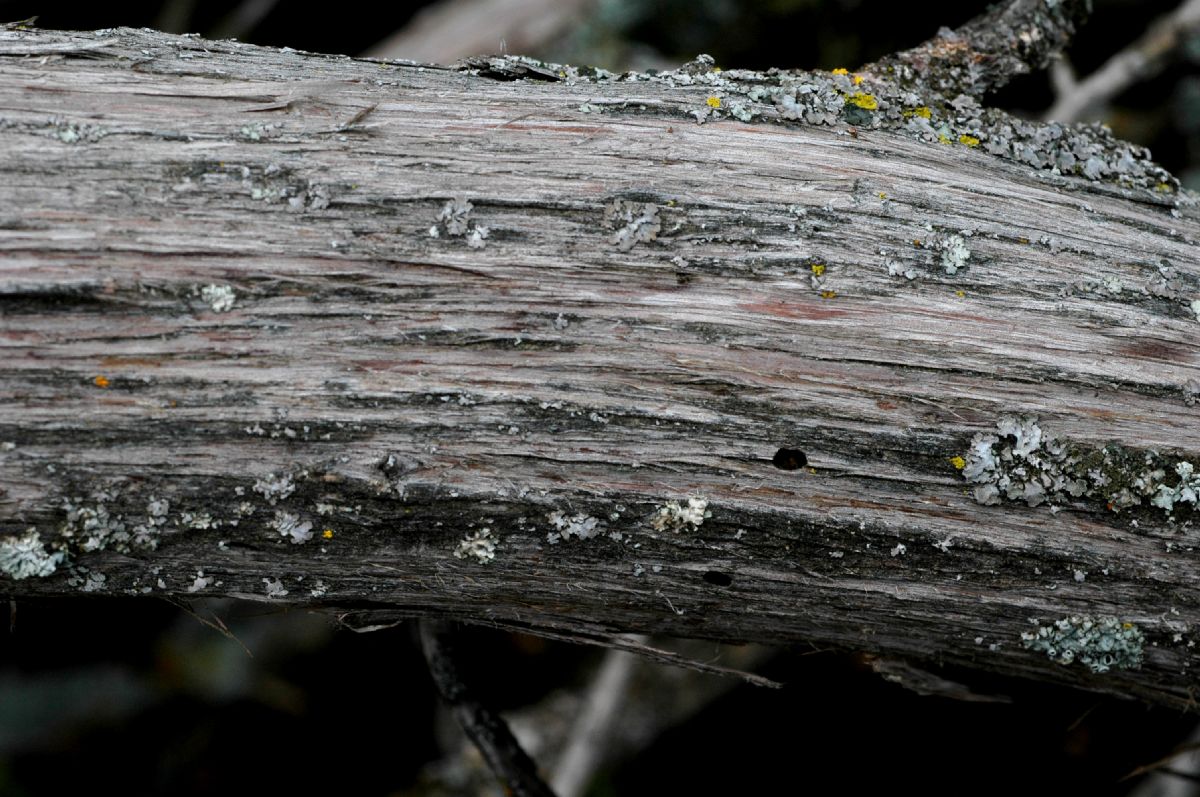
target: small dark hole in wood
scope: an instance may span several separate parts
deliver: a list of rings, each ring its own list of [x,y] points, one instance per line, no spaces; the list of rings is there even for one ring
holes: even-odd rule
[[[800,468],[807,464],[807,458],[804,452],[800,450],[785,447],[779,449],[775,454],[772,460],[774,467],[784,470],[795,470]]]
[[[703,577],[706,582],[719,586],[726,587],[732,585],[732,576],[718,571],[707,571]]]

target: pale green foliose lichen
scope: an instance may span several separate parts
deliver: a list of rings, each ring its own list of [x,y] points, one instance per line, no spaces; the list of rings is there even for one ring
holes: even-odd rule
[[[659,216],[659,208],[653,204],[617,199],[605,207],[605,218],[609,228],[616,230],[612,237],[612,243],[621,251],[629,251],[637,244],[655,240],[661,230],[661,220]]]
[[[969,482],[975,484],[974,497],[980,504],[995,505],[1004,500],[1023,501],[1031,507],[1046,503],[1086,500],[1102,501],[1109,510],[1116,511],[1148,504],[1163,510],[1171,520],[1182,509],[1195,510],[1200,499],[1200,485],[1191,462],[1161,455],[1155,451],[1134,449],[1114,444],[1092,446],[1059,440],[1045,434],[1035,418],[1024,416],[1005,416],[997,424],[997,433],[976,434],[966,455],[962,475]]]
[[[16,580],[32,577],[45,577],[51,575],[64,560],[65,555],[62,551],[49,552],[42,543],[39,533],[33,528],[29,528],[24,534],[9,536],[0,541],[0,572]]]
[[[553,511],[546,516],[548,521],[556,530],[547,534],[547,542],[552,545],[572,537],[579,539],[590,539],[601,536],[604,532],[605,524],[597,518],[581,513],[569,515],[561,511]]]
[[[310,540],[313,535],[313,525],[311,521],[302,520],[298,515],[289,512],[276,510],[272,524],[273,528],[283,537],[288,538],[294,544],[301,544]]]
[[[1158,491],[1151,500],[1152,504],[1168,512],[1173,511],[1177,503],[1190,503],[1195,507],[1200,501],[1200,474],[1196,473],[1193,464],[1185,460],[1176,464],[1175,471],[1179,478],[1179,482],[1171,487],[1165,484],[1159,485]]]
[[[941,265],[947,275],[953,275],[965,266],[971,255],[971,252],[962,236],[958,235],[951,235],[940,241],[938,245],[941,251]]]
[[[1104,673],[1114,669],[1139,669],[1142,663],[1144,650],[1144,635],[1134,623],[1121,621],[1113,617],[1097,617],[1074,615],[1056,621],[1048,626],[1038,625],[1035,631],[1022,633],[1024,648],[1043,652],[1055,662],[1066,666],[1076,661],[1088,667],[1095,673]]]
[[[107,505],[118,497],[111,491],[99,490],[90,495],[92,503],[87,503],[81,498],[65,499],[63,505],[65,519],[58,532],[71,546],[85,552],[104,550],[114,550],[125,554],[135,550],[153,550],[157,548],[160,533],[167,522],[168,500],[151,498],[147,506],[147,516],[145,522],[134,522],[124,515],[112,513]]]

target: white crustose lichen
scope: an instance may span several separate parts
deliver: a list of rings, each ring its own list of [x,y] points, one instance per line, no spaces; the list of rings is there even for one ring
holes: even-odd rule
[[[456,558],[463,559],[471,559],[481,564],[486,564],[494,560],[495,552],[498,542],[493,536],[490,528],[483,528],[469,535],[458,544],[453,553]]]
[[[201,288],[201,299],[209,305],[214,312],[227,312],[233,308],[236,296],[233,288],[227,285],[219,285],[211,284]]]
[[[669,531],[679,532],[687,530],[694,530],[700,527],[706,518],[711,517],[711,513],[707,509],[709,501],[702,497],[692,497],[687,499],[685,506],[676,501],[670,501],[658,509],[651,519],[651,526],[658,531]]]

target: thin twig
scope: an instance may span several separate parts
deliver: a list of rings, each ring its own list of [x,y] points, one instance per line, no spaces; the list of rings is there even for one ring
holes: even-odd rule
[[[1185,0],[1174,12],[1155,21],[1139,39],[1112,57],[1096,71],[1075,85],[1072,91],[1059,93],[1054,105],[1046,112],[1045,119],[1066,123],[1080,120],[1090,108],[1103,104],[1135,83],[1144,80],[1160,72],[1170,57],[1193,31],[1200,27],[1200,0]]]
[[[478,748],[494,773],[514,797],[554,797],[554,793],[537,774],[535,762],[525,753],[502,718],[479,701],[463,681],[455,654],[455,631],[453,626],[443,621],[419,620],[418,628],[421,645],[431,675],[443,699],[454,714],[466,734]]]
[[[1158,794],[1161,778],[1156,776],[1174,777],[1185,771],[1194,778],[1199,769],[1200,759],[1176,762],[1182,756],[1196,753],[1200,748],[1200,742],[1190,741],[1179,746],[1169,754],[1155,761],[1137,767],[1122,778],[1118,782],[1126,781],[1153,772],[1153,776],[1134,790],[1134,794],[1143,795]],[[1190,739],[1195,740],[1200,734],[1200,727],[1191,734]],[[1174,762],[1178,763],[1179,767],[1168,770],[1168,765]]]
[[[212,620],[207,619],[194,610],[187,601],[179,598],[166,598],[167,602],[175,606],[202,624],[216,631],[240,646],[249,658],[254,658],[253,654],[246,644],[233,633],[219,616],[213,613]]]
[[[637,658],[628,651],[611,650],[606,653],[600,668],[584,699],[584,706],[572,727],[567,746],[560,758],[552,779],[553,789],[562,797],[580,797],[605,755],[607,738],[624,702]],[[647,638],[641,637],[639,641],[646,644]]]

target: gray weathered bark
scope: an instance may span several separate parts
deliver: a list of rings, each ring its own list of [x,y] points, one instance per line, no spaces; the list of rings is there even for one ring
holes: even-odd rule
[[[853,75],[716,72],[702,59],[673,74],[621,78],[507,58],[448,68],[360,61],[128,30],[82,33],[0,31],[0,443],[0,568],[8,595],[219,595],[401,615],[431,615],[609,642],[622,632],[839,646],[1068,684],[1173,705],[1191,705],[1200,599],[1188,466],[1200,455],[1195,399],[1200,392],[1200,216],[1169,175],[1099,129],[1029,125],[980,108],[970,97],[971,55],[953,81],[930,84],[901,57]],[[1071,639],[1091,617],[1104,634]]]

